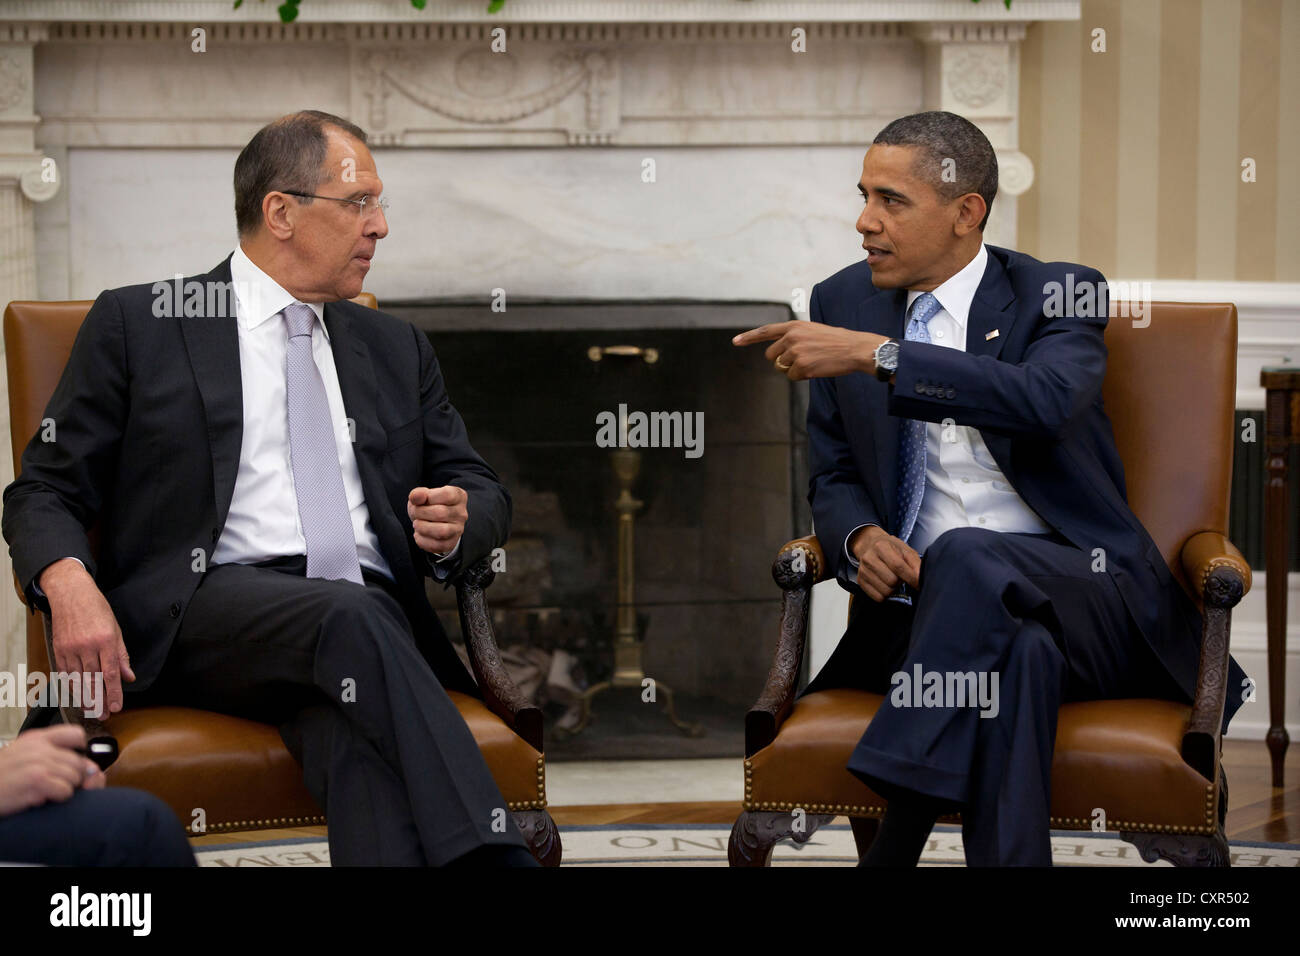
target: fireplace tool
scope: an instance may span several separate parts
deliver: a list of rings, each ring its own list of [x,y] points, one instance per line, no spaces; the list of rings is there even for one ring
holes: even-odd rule
[[[620,446],[611,452],[611,464],[619,488],[614,506],[618,516],[617,539],[617,610],[614,646],[614,671],[611,679],[592,685],[580,696],[581,712],[578,722],[570,729],[556,728],[557,732],[577,735],[590,723],[593,698],[610,688],[632,688],[644,692],[653,686],[654,702],[663,701],[665,717],[688,736],[697,737],[705,733],[703,726],[680,719],[675,711],[673,690],[657,678],[649,685],[643,664],[644,643],[636,625],[634,542],[635,515],[645,504],[634,497],[631,490],[640,469],[642,452],[624,447],[627,437],[620,432]],[[630,359],[639,357],[647,364],[654,364],[659,358],[657,349],[632,346],[592,346],[588,351],[589,358],[596,363],[608,356]]]

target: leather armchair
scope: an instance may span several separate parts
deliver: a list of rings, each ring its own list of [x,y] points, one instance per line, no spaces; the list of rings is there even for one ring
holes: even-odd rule
[[[1052,770],[1051,827],[1091,830],[1093,807],[1106,808],[1106,827],[1137,847],[1146,862],[1165,859],[1177,865],[1227,866],[1230,857],[1223,829],[1229,791],[1221,766],[1220,726],[1227,693],[1240,691],[1226,686],[1231,610],[1251,587],[1251,568],[1226,536],[1234,431],[1237,319],[1235,305],[1156,302],[1144,326],[1124,317],[1112,319],[1105,334],[1110,358],[1103,396],[1125,468],[1128,502],[1161,551],[1176,580],[1194,599],[1204,618],[1196,696],[1192,705],[1157,699],[1107,700],[1066,703],[1060,707]],[[866,853],[887,803],[845,768],[853,749],[884,697],[855,689],[831,689],[794,699],[807,636],[811,589],[828,571],[820,541],[809,535],[783,545],[772,570],[783,595],[779,635],[767,684],[746,718],[744,810],[733,825],[728,855],[732,866],[768,866],[774,844],[785,836],[803,842],[837,814],[849,816],[859,854]],[[792,810],[804,809],[806,825],[795,831]]]
[[[147,790],[167,802],[191,832],[209,834],[327,823],[320,808],[303,785],[300,770],[273,726],[213,712],[179,707],[133,707],[129,706],[102,725],[88,725],[88,733],[116,749],[106,772],[110,784]],[[559,866],[562,849],[557,827],[546,810],[542,715],[511,682],[500,659],[484,595],[494,576],[487,558],[463,574],[456,588],[459,617],[482,700],[450,690],[449,695],[470,729],[534,856],[545,865]],[[37,427],[69,356],[75,336],[92,303],[88,301],[56,302],[14,301],[4,311],[4,330],[15,469],[20,469],[22,452]],[[28,670],[49,672],[51,623],[49,615],[27,608]],[[366,292],[353,301],[376,308],[374,296]],[[25,603],[19,581],[14,584]],[[92,548],[98,536],[91,529]]]

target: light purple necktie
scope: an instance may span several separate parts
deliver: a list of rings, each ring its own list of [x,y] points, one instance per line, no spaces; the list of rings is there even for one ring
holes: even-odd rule
[[[288,336],[286,371],[288,418],[292,473],[302,531],[306,542],[306,576],[363,583],[354,532],[338,460],[338,450],[326,391],[312,351],[312,331],[316,316],[310,307],[297,301],[283,310]]]

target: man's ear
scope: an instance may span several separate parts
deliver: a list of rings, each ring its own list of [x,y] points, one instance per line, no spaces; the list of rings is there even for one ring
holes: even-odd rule
[[[953,227],[955,236],[962,237],[973,231],[977,230],[987,211],[987,205],[982,197],[977,193],[972,192],[964,195],[958,199],[957,213]]]
[[[263,222],[263,228],[278,240],[286,240],[292,237],[294,226],[293,220],[294,212],[290,203],[283,194],[273,192],[265,195],[262,202]]]

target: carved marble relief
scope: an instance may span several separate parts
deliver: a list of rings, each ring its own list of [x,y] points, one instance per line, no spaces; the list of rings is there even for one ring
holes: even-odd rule
[[[955,101],[969,111],[977,111],[1003,102],[1009,83],[1006,45],[984,47],[968,46],[955,50],[946,51],[944,71],[949,92]]]
[[[516,126],[532,131],[551,131],[568,144],[609,144],[618,127],[619,74],[617,57],[597,48],[530,44],[520,50],[497,53],[476,46],[457,50],[438,49],[435,55],[405,46],[358,51],[361,64],[357,79],[364,101],[365,124],[378,145],[413,145],[419,134]]]

